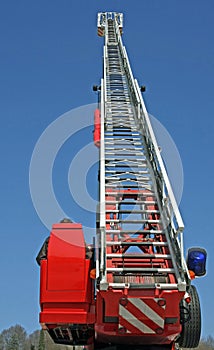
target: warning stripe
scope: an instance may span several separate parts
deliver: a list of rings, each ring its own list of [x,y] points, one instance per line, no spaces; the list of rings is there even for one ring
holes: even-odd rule
[[[158,326],[162,328],[164,327],[164,320],[163,315],[161,315],[158,313],[152,308],[147,304],[148,298],[145,303],[142,299],[134,298],[130,298],[127,307],[129,306],[129,303],[133,304],[138,311],[138,313],[145,317],[145,315],[147,319],[152,321],[153,322]],[[163,311],[163,310],[160,306],[158,312]],[[153,307],[155,303],[157,306],[157,304],[153,299],[154,302]]]
[[[120,326],[125,327],[127,331],[133,334],[156,334],[157,327],[158,328],[164,329],[165,315],[165,311],[166,305],[161,306],[157,304],[160,299],[156,299],[148,298],[149,299],[141,298],[128,298],[128,303],[124,306],[120,304],[119,307],[119,322]]]
[[[142,334],[142,332],[138,329],[136,328],[126,320],[121,317],[120,318],[119,329],[124,328],[126,329],[126,333],[138,334]]]
[[[162,299],[158,298],[156,299],[146,299],[146,302],[148,305],[149,306],[162,317],[164,318],[165,314],[166,305],[162,306],[160,306],[158,305],[158,301]]]
[[[119,313],[121,317],[120,319],[120,323],[122,326],[123,324],[125,328],[131,332],[135,333],[135,334],[139,332],[140,330],[140,333],[155,334],[155,332],[154,330],[150,328],[137,318],[124,307],[121,304],[119,307]]]
[[[142,335],[142,331],[135,327],[126,320],[121,317],[120,318],[119,330],[121,328],[125,328],[126,330],[126,334],[130,333],[133,334],[138,335]]]
[[[160,327],[162,328],[163,323],[164,325],[164,320],[160,322],[159,318],[157,323],[155,320],[151,317],[155,315],[148,314],[147,310],[144,310],[142,306],[139,309],[139,305],[135,305],[133,301],[133,303],[129,302],[126,307],[126,310],[127,308],[129,312],[146,325],[150,328],[154,330],[155,330]]]
[[[98,36],[104,36],[104,29],[102,28],[98,28]]]

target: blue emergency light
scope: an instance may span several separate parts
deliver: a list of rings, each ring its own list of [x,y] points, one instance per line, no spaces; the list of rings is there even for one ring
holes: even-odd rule
[[[206,274],[206,262],[207,254],[204,248],[190,248],[188,251],[187,263],[188,269],[194,272],[197,277],[202,276]]]

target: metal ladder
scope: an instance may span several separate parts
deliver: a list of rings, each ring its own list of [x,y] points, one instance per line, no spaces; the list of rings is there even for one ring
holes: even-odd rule
[[[182,253],[182,239],[183,223],[162,162],[156,141],[151,128],[138,84],[133,78],[127,55],[121,39],[119,22],[121,26],[120,14],[105,13],[105,20],[101,25],[105,33],[104,62],[104,76],[101,87],[101,139],[100,162],[100,254],[98,261],[99,276],[101,289],[114,288],[144,288],[185,289],[187,272]]]

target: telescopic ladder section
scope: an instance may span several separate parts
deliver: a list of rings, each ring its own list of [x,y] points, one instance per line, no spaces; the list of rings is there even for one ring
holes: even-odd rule
[[[185,290],[188,273],[183,257],[183,248],[182,233],[184,227],[167,175],[137,81],[133,77],[126,51],[121,39],[123,17],[121,13],[99,13],[98,18],[98,34],[105,36],[104,57],[104,77],[101,84],[101,131],[100,154],[100,223],[99,236],[100,252],[97,263],[97,275],[100,281],[100,289],[105,290],[109,288],[152,288]]]

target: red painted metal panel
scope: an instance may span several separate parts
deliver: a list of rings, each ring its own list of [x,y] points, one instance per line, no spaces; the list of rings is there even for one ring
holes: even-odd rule
[[[96,147],[100,147],[101,128],[101,124],[100,111],[99,109],[96,109],[94,113],[94,143]]]
[[[92,282],[90,278],[91,260],[86,258],[86,253],[84,237],[81,224],[60,223],[54,225],[49,239],[47,259],[41,261],[40,286],[40,302],[41,306],[40,323],[51,324],[69,323],[92,324],[95,320],[95,311],[93,305],[92,295],[93,291]]]
[[[60,225],[54,225],[50,238],[48,250],[47,283],[47,290],[80,290],[84,289],[85,281],[85,247],[84,238],[82,232],[82,226],[79,224],[66,224],[65,228]]]

